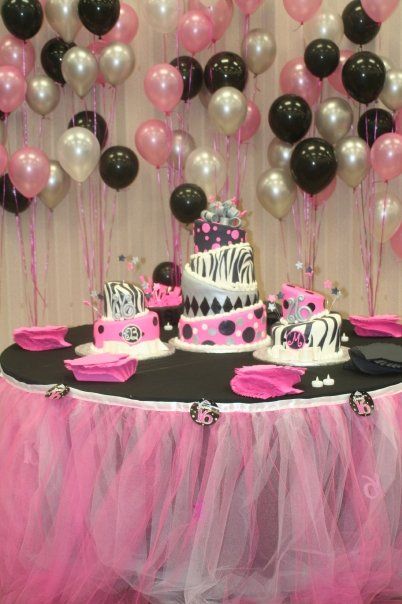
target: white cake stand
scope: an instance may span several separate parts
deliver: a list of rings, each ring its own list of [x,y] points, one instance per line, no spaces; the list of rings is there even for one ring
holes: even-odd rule
[[[241,345],[234,345],[230,346],[226,345],[217,345],[211,346],[199,344],[191,344],[183,341],[176,337],[170,340],[169,343],[177,349],[190,352],[209,354],[218,354],[216,353],[224,354],[231,353],[252,352],[258,349],[265,348],[271,344],[271,338],[268,336],[257,343],[253,343]]]
[[[332,365],[345,363],[350,359],[349,352],[349,348],[345,347],[341,347],[341,355],[337,355],[322,361],[306,361],[278,359],[278,357],[274,356],[270,348],[259,350],[253,353],[254,358],[261,361],[277,365],[281,365],[301,367],[314,367]]]
[[[122,351],[118,354],[127,354],[135,358],[140,361],[160,358],[173,355],[176,349],[169,343],[160,342],[164,345],[158,350],[151,351],[142,350],[137,347],[133,347],[132,350]],[[75,353],[79,356],[83,357],[88,355],[99,354],[108,352],[101,348],[97,348],[92,342],[88,342],[75,347]]]

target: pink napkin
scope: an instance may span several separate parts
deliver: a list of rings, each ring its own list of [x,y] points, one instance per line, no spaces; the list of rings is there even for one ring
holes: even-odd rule
[[[402,329],[401,318],[397,315],[378,315],[370,317],[360,316],[355,315],[348,318],[354,327],[356,334],[363,337],[402,337]]]
[[[266,399],[291,394],[298,394],[304,391],[292,387],[299,382],[307,369],[304,368],[270,365],[253,365],[235,369],[235,376],[230,383],[232,390],[239,395],[253,398]]]
[[[42,351],[62,348],[71,346],[72,345],[64,340],[68,330],[67,326],[44,326],[42,327],[22,327],[14,330],[13,334],[14,342],[24,349],[31,351]]]
[[[104,353],[100,354],[88,355],[80,358],[63,361],[68,370],[72,371],[76,380],[81,381],[114,382],[123,382],[128,380],[131,376],[135,374],[138,364],[138,360],[125,354],[113,354]]]

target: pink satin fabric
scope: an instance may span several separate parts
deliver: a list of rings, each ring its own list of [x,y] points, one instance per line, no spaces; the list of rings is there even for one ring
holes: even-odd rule
[[[75,398],[70,394],[59,400],[46,399],[43,392],[31,393],[0,379],[0,599],[3,604],[275,604],[368,604],[402,594],[402,389],[391,394],[373,394],[376,410],[370,418],[358,418],[347,404],[249,413],[250,405],[226,414],[224,404],[218,422],[209,429],[194,424],[187,411],[159,411],[116,404],[101,404]]]

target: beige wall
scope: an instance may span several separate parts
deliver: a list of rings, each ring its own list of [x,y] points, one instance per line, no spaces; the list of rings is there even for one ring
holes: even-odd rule
[[[282,252],[279,224],[259,206],[255,194],[255,183],[260,173],[267,167],[266,150],[272,135],[267,122],[267,114],[270,103],[279,94],[278,81],[281,67],[287,60],[303,52],[302,30],[286,15],[281,0],[266,0],[263,7],[251,18],[251,26],[263,26],[275,33],[278,46],[278,56],[272,68],[258,80],[261,91],[256,98],[263,116],[261,129],[251,144],[243,193],[244,207],[249,210],[251,238],[257,251],[259,277],[264,294],[278,291],[285,274],[285,264]],[[78,220],[73,193],[55,211],[51,228],[47,230],[45,207],[39,207],[38,238],[42,252],[46,245],[46,236],[50,237],[50,258],[48,288],[48,307],[44,322],[72,325],[90,321],[90,314],[81,302],[87,295],[78,229]],[[119,195],[116,223],[112,244],[111,278],[129,277],[117,259],[119,253],[138,255],[147,259],[142,272],[149,273],[157,262],[165,259],[161,217],[161,207],[154,169],[141,161],[140,173],[134,185]],[[366,307],[357,231],[357,218],[354,214],[352,192],[339,182],[336,194],[328,203],[324,214],[317,263],[320,269],[317,285],[329,277],[346,289],[347,294],[340,304],[341,310],[365,314]],[[138,63],[134,74],[119,95],[116,130],[112,142],[133,146],[134,131],[140,122],[156,115],[144,95],[142,85],[144,74],[150,65],[162,61],[163,51],[160,36],[151,31],[142,20],[139,34],[133,42]],[[20,266],[14,217],[6,214],[4,228],[4,249],[1,267],[0,348],[10,343],[12,329],[26,323],[23,296],[24,278]],[[402,312],[402,295],[401,264],[397,264],[388,244],[384,253],[382,278],[378,312]],[[391,59],[396,66],[402,65],[401,48],[402,8],[385,25],[373,48]],[[44,148],[50,157],[54,157],[55,141],[64,129],[71,114],[71,105],[68,93],[50,121],[45,124]],[[199,144],[212,141],[212,133],[203,104],[197,99],[191,104],[190,115],[191,131]],[[239,51],[242,32],[242,18],[236,9],[235,18],[224,41],[218,43],[217,48]],[[292,275],[296,278],[293,223],[289,216],[285,225]],[[30,143],[37,143],[38,120],[30,114],[31,130]],[[346,0],[327,0],[327,7],[342,9]],[[41,41],[53,36],[47,29],[35,43],[40,48]],[[169,42],[169,61],[175,54],[174,39]],[[209,55],[208,50],[199,57],[204,64]],[[9,128],[14,129],[16,116],[11,116]],[[138,10],[141,0],[129,0]],[[334,94],[325,84],[324,96]],[[165,209],[168,216],[168,194],[166,189]],[[10,136],[10,149],[15,150],[15,141]],[[27,223],[28,216],[22,214],[22,223]],[[353,47],[344,40],[342,47]]]

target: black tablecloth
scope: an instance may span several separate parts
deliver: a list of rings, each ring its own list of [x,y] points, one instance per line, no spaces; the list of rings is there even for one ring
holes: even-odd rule
[[[228,354],[207,354],[176,351],[173,356],[140,362],[136,375],[124,383],[111,383],[77,382],[69,371],[64,368],[63,360],[75,358],[74,347],[44,352],[31,352],[23,350],[16,345],[12,345],[4,351],[0,357],[0,363],[4,373],[22,382],[30,384],[55,384],[62,383],[81,390],[145,401],[162,401],[191,402],[203,398],[221,403],[240,402],[253,404],[257,400],[241,397],[232,392],[230,384],[235,368],[259,363],[250,353]],[[400,383],[402,378],[398,375],[367,375],[346,368],[342,365],[338,365],[309,368],[302,379],[300,388],[304,391],[298,397],[294,395],[279,398],[311,398],[351,393],[355,390],[372,391]],[[66,339],[75,346],[92,340],[92,325],[70,328]],[[360,338],[355,335],[350,324],[345,320],[342,330],[350,336],[349,347],[371,343],[379,338]],[[317,376],[324,378],[329,373],[335,380],[334,386],[315,389],[311,386],[311,381]],[[380,342],[389,342],[402,344],[402,339],[382,338]],[[167,337],[172,337],[171,331]]]

